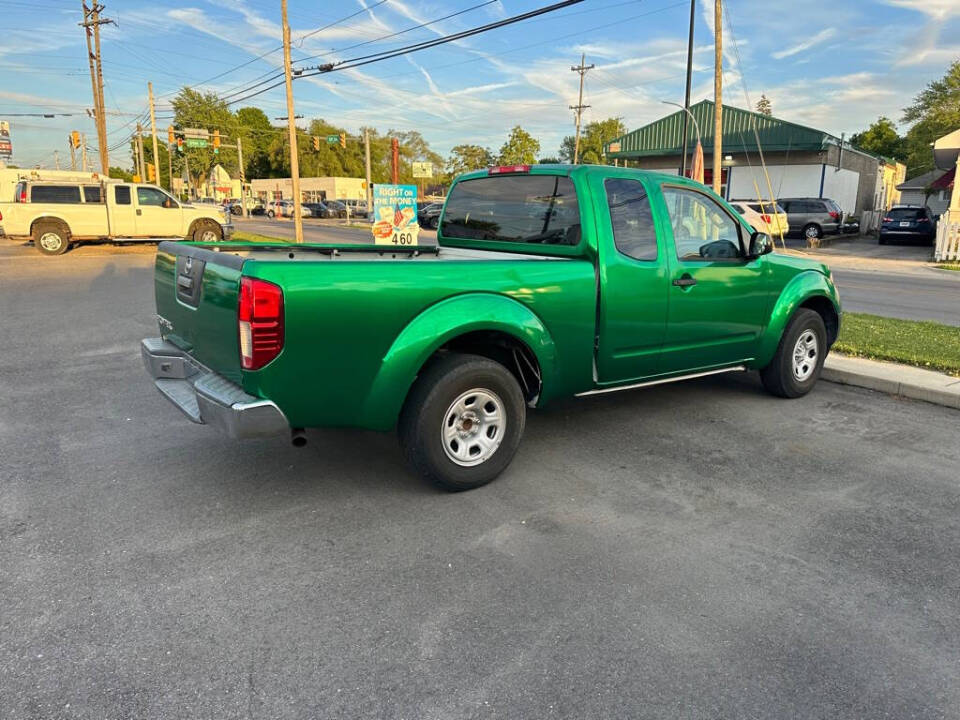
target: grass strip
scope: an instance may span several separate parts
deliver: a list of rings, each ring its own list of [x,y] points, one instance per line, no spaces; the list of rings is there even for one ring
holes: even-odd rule
[[[293,243],[293,238],[288,237],[270,236],[242,231],[235,231],[230,238],[230,242],[250,242],[273,243]]]
[[[833,349],[843,354],[878,360],[892,361],[960,376],[960,328],[932,322],[904,320],[860,313],[844,313],[841,325],[840,335]]]

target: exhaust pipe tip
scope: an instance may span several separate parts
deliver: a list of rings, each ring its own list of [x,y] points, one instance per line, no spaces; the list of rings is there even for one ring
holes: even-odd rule
[[[301,448],[307,445],[307,439],[305,432],[302,428],[296,428],[291,431],[291,442],[294,447]]]

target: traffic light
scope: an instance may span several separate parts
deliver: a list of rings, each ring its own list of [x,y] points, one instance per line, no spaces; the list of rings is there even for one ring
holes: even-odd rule
[[[313,148],[315,151],[319,151],[320,147],[320,140],[319,136],[312,136],[312,142]]]
[[[156,166],[151,163],[147,163],[147,178],[148,182],[156,182]]]
[[[213,131],[213,146],[215,149],[219,148],[221,143],[220,138],[220,132],[218,129]]]
[[[81,137],[80,132],[75,130],[71,132],[69,140],[71,147],[75,149],[80,147],[81,143]]]
[[[184,142],[182,137],[177,137],[176,139],[176,143],[178,151],[183,151],[183,146]]]
[[[173,124],[168,127],[168,143],[172,144],[176,141],[174,129]]]
[[[342,132],[339,135],[339,139],[340,145],[342,148],[346,148],[346,133]]]

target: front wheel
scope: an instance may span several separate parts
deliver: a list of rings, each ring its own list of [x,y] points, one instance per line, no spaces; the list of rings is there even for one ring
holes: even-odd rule
[[[828,349],[825,325],[821,316],[815,311],[806,308],[802,308],[793,315],[782,336],[776,352],[770,364],[760,371],[761,379],[765,388],[772,394],[786,398],[796,398],[804,395],[811,390],[819,378]]]
[[[266,214],[268,218],[272,218],[271,219],[275,217],[275,214],[273,210],[269,210]]]
[[[416,472],[448,491],[462,491],[485,485],[497,477],[510,463],[520,442],[525,424],[526,405],[516,378],[501,364],[477,355],[451,353],[437,359],[422,372],[410,392],[400,415],[398,430],[401,446],[409,464]]]

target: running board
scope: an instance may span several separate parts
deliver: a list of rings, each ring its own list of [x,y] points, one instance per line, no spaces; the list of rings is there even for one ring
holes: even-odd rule
[[[719,374],[740,371],[746,371],[746,367],[742,365],[735,366],[672,377],[652,380],[643,382],[620,386],[596,389],[575,394],[575,397],[582,397],[647,387]]]

